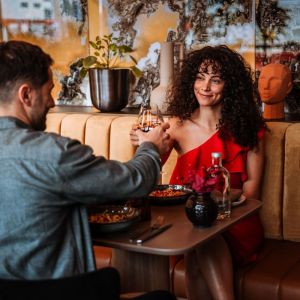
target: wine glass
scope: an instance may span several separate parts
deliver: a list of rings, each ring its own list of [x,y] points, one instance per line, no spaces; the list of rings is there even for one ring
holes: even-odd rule
[[[158,107],[157,105],[155,109],[153,109],[149,106],[141,106],[141,108],[138,116],[137,121],[136,129],[140,129],[145,132],[149,131],[153,128],[159,125],[164,122],[163,116],[161,112]]]
[[[147,132],[151,130],[155,127],[159,125],[164,122],[164,119],[162,113],[156,104],[156,109],[152,109],[149,105],[143,106],[142,104],[137,120],[137,124],[133,125],[135,129],[139,129],[145,132]],[[160,171],[160,177],[158,180],[157,184],[162,184],[162,175],[167,173],[164,171]]]

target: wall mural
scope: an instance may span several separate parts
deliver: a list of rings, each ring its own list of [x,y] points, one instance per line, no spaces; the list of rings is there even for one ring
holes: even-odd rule
[[[288,65],[293,75],[293,89],[286,100],[286,110],[292,112],[300,112],[300,7],[297,0],[150,0],[45,0],[0,0],[0,40],[18,39],[25,40],[39,45],[47,52],[51,54],[55,61],[54,70],[55,87],[54,94],[57,104],[92,106],[89,94],[88,77],[82,82],[79,76],[75,61],[89,54],[88,39],[92,40],[98,35],[113,33],[120,37],[122,42],[136,49],[133,55],[137,60],[139,68],[143,70],[143,76],[132,85],[129,106],[134,107],[148,101],[152,90],[160,84],[160,43],[167,41],[174,42],[174,73],[180,68],[180,61],[186,52],[207,45],[226,44],[241,53],[255,70],[257,79],[261,68],[265,64],[276,62]]]
[[[88,55],[88,32],[87,9],[87,0],[17,0],[13,1],[9,0],[0,0],[0,39],[5,41],[15,39],[31,42],[40,46],[54,58],[55,63],[53,67],[55,86],[53,93],[54,98],[57,99],[57,104],[66,104],[91,105],[86,93],[84,86],[78,79],[72,67],[72,63],[79,57]]]
[[[283,0],[275,1],[262,0],[257,1],[256,12],[256,76],[259,76],[261,67],[270,63],[280,63],[288,66],[292,72],[293,80],[293,89],[287,97],[285,103],[285,111],[292,113],[300,113],[300,8],[298,0]]]

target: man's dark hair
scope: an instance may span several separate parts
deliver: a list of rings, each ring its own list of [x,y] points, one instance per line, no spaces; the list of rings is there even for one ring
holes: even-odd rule
[[[10,101],[10,92],[15,88],[16,84],[22,81],[27,81],[35,87],[40,87],[46,83],[49,79],[48,69],[53,62],[52,58],[47,54],[38,46],[27,42],[12,40],[10,41],[0,43],[0,100],[2,103]]]

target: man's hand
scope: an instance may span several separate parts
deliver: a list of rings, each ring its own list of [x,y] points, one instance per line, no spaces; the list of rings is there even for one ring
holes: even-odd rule
[[[165,131],[170,127],[169,123],[162,123],[161,125],[157,126],[151,130],[147,132],[144,132],[138,129],[132,129],[130,132],[130,138],[131,142],[134,146],[138,146],[142,144],[144,142],[150,142],[154,144],[157,148],[161,156],[162,155],[169,151],[170,143],[170,135]]]

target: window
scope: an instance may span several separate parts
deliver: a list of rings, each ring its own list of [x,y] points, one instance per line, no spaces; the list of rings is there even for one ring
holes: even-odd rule
[[[52,14],[50,13],[52,13],[50,9],[45,9],[44,12],[45,19],[51,19]]]
[[[21,8],[28,8],[28,2],[21,2],[20,5]]]
[[[40,8],[41,6],[41,4],[39,3],[34,3],[33,6],[35,8]]]

